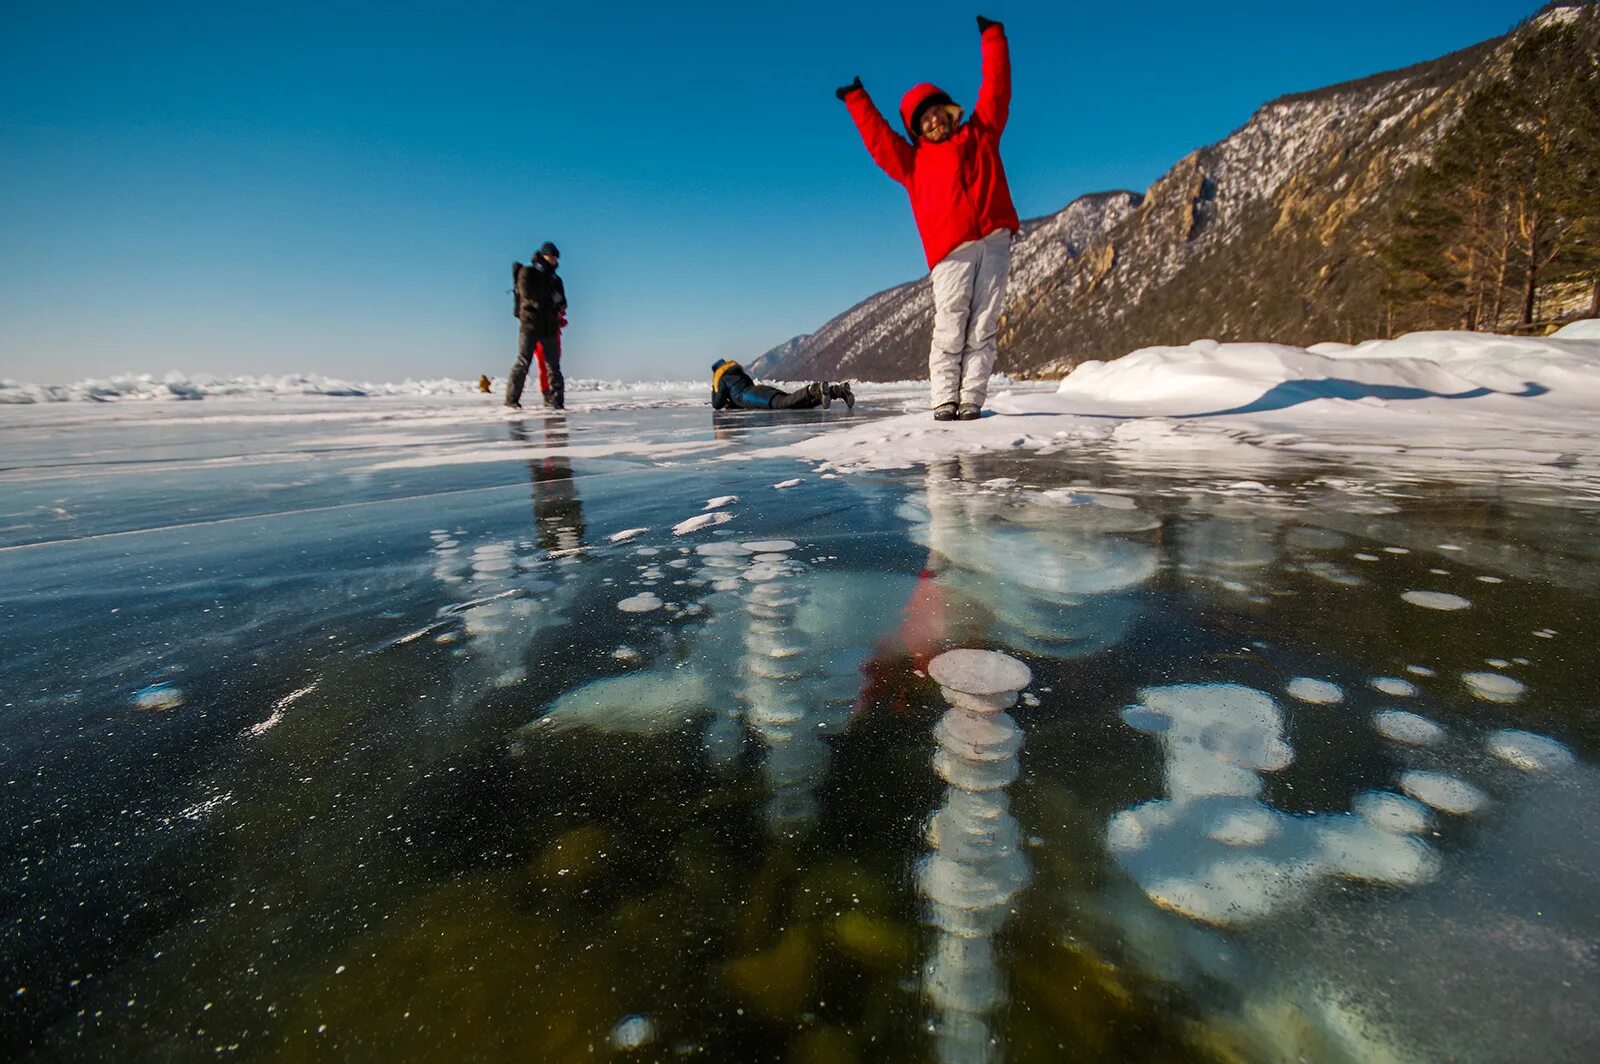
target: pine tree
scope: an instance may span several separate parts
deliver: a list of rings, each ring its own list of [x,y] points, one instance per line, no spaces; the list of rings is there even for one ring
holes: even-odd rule
[[[1541,287],[1553,283],[1585,283],[1591,287],[1591,312],[1600,314],[1600,9],[1590,4],[1574,21],[1533,31],[1514,50],[1505,79],[1489,83],[1472,96],[1452,132],[1442,140],[1432,162],[1415,170],[1380,258],[1386,274],[1384,293],[1396,322],[1405,327],[1496,328],[1502,326],[1507,300],[1515,300],[1515,316],[1524,328],[1533,325]]]

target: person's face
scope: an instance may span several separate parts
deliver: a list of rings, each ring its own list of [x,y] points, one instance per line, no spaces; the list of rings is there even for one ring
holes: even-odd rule
[[[559,256],[548,254],[541,254],[540,258],[552,269],[557,268],[559,264]]]
[[[922,117],[919,132],[925,140],[936,143],[946,139],[954,132],[954,121],[950,108],[941,106],[929,109]]]

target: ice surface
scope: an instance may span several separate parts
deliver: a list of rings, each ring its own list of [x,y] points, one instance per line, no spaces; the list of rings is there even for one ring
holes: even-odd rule
[[[1339,398],[1216,418],[995,416],[1043,448],[1050,456],[964,454],[906,474],[807,478],[805,493],[764,494],[805,468],[773,451],[819,431],[806,417],[712,421],[695,391],[509,421],[464,396],[22,405],[0,411],[0,643],[15,859],[0,884],[18,903],[7,952],[54,1019],[27,1034],[44,1057],[147,1055],[191,1037],[181,1002],[216,1002],[203,1024],[249,1053],[298,1052],[323,1023],[322,1053],[494,1057],[508,1043],[551,1058],[583,1052],[638,1016],[658,1027],[643,1055],[874,1051],[855,1031],[883,1031],[905,1045],[1001,1047],[1023,1015],[1041,1047],[1075,1029],[1036,1004],[1041,985],[1121,1017],[1171,1057],[1336,1058],[1307,1034],[1380,1016],[1400,1059],[1466,1059],[1431,1042],[1466,1024],[1507,1059],[1562,1059],[1600,1009],[1582,962],[1593,910],[1594,687],[1581,655],[1595,638],[1594,445],[1571,435],[1574,393],[1351,403]],[[952,646],[994,648],[1026,662],[1045,704],[1026,712],[928,683],[927,662]],[[1424,711],[1450,738],[1432,749],[1393,746],[1367,723],[1426,667],[1439,669]],[[1397,601],[1447,539],[1464,547],[1444,588],[1499,573],[1467,613],[1429,615]],[[1495,803],[1468,825],[1384,787],[1410,767],[1448,772]],[[1549,413],[1553,439],[1519,428],[1519,458],[1468,448],[1426,458],[1456,421],[1505,444],[1519,405]],[[1479,662],[1531,660],[1515,707],[1484,704],[1453,678]],[[701,509],[709,491],[742,495],[738,537],[712,527],[674,541],[665,531]],[[1308,709],[1282,692],[1298,672],[1344,684],[1349,710]],[[894,1003],[866,1028],[838,1024],[837,1001],[859,992]],[[142,712],[132,698],[165,682],[187,699],[171,713]],[[792,970],[808,1000],[770,1010],[769,990]],[[844,432],[898,430],[868,399]],[[419,955],[436,962],[420,997],[400,969]],[[997,411],[1055,400],[1014,390]],[[616,607],[644,592],[661,605],[640,615]],[[1451,1002],[1492,1000],[1506,1007],[1450,1014]],[[387,463],[483,453],[496,461]],[[1515,721],[1554,739],[1491,732]],[[331,986],[301,976],[349,965]],[[427,999],[446,1011],[397,1019]],[[148,902],[161,920],[125,922]],[[1193,678],[1188,694],[1149,685]]]

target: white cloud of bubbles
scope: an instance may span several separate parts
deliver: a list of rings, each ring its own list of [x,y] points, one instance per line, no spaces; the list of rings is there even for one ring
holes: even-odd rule
[[[1219,683],[1144,688],[1139,703],[1122,711],[1127,725],[1156,736],[1162,744],[1168,795],[1117,813],[1108,822],[1106,841],[1115,858],[1154,903],[1205,923],[1225,927],[1242,925],[1294,905],[1325,880],[1342,876],[1404,888],[1428,882],[1437,876],[1441,861],[1434,848],[1416,836],[1429,822],[1424,815],[1395,816],[1400,799],[1358,802],[1356,813],[1294,816],[1262,802],[1263,775],[1291,765],[1295,753],[1284,737],[1282,713],[1270,695],[1239,684]]]

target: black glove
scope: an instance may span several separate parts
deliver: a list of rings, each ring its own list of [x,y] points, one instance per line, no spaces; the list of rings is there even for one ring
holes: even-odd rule
[[[980,34],[984,32],[989,28],[993,26],[1002,26],[1002,23],[987,18],[980,15],[976,17]]]
[[[836,90],[836,97],[842,101],[853,91],[859,89],[865,89],[858,74],[851,83]]]

